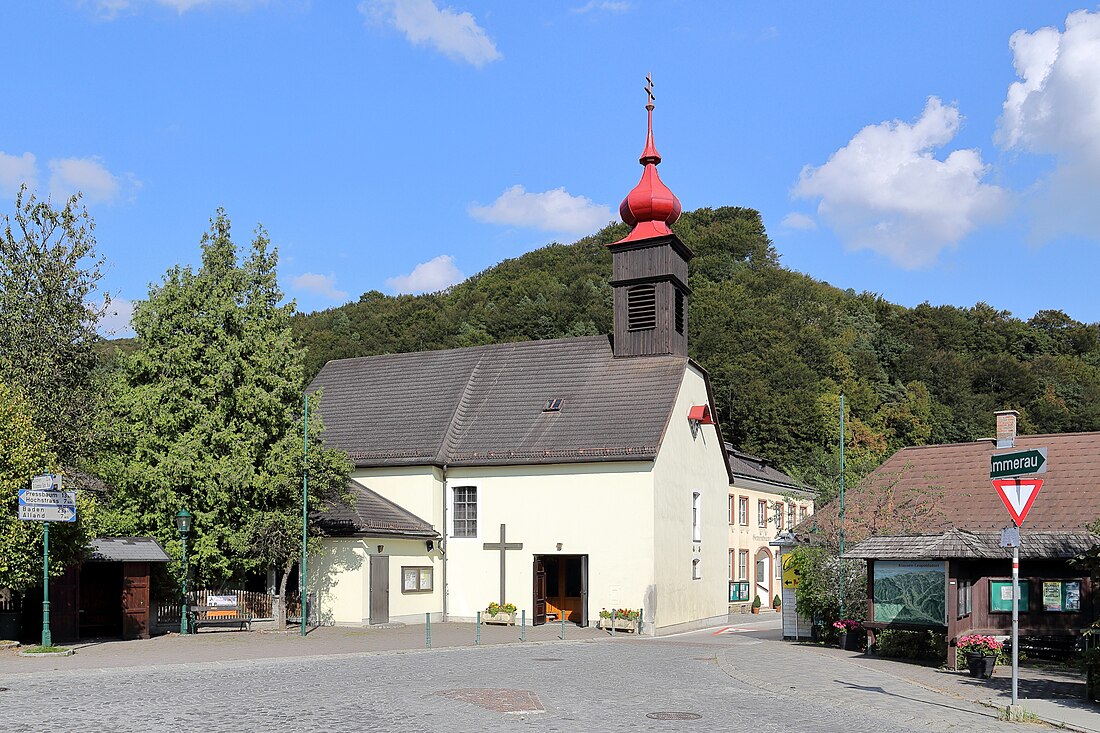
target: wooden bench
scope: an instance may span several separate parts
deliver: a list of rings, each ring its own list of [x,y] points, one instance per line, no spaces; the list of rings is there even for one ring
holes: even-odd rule
[[[196,605],[191,607],[189,613],[189,622],[193,633],[197,633],[201,627],[208,626],[236,627],[240,630],[249,630],[252,619],[251,614],[246,614],[240,606],[236,595],[209,596],[207,605]]]

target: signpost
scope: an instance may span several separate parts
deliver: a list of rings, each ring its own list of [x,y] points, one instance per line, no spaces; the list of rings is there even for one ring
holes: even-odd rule
[[[45,474],[32,477],[30,490],[19,490],[18,497],[19,519],[26,521],[41,521],[43,525],[43,625],[41,639],[41,646],[46,647],[52,646],[50,626],[49,577],[49,524],[54,521],[75,522],[77,513],[76,506],[76,491],[61,491],[62,477],[58,474]]]
[[[1043,473],[1047,473],[1047,455],[1049,450],[1045,447],[1034,449],[992,455],[990,459],[990,478],[995,479]]]
[[[1011,546],[1013,550],[1012,571],[1012,665],[1011,704],[1014,708],[1018,704],[1018,657],[1020,584],[1019,579],[1019,530],[1044,483],[1043,479],[1022,477],[1047,471],[1048,448],[1038,448],[990,455],[990,477],[994,487],[1008,511],[1014,523],[1014,528],[1002,530],[1001,546]]]

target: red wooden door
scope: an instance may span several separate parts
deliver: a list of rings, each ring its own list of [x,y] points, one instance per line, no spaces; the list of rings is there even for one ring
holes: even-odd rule
[[[532,625],[544,625],[546,621],[547,587],[547,579],[546,572],[543,561],[541,557],[534,557],[533,572],[533,614]]]
[[[144,562],[123,563],[122,605],[123,611],[123,639],[145,639],[149,637],[149,564]]]

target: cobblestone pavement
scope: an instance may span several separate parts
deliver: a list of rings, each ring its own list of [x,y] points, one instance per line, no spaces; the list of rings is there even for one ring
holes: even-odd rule
[[[36,731],[129,732],[170,731],[383,731],[399,733],[474,731],[751,731],[755,733],[932,731],[1020,731],[1019,726],[997,721],[995,711],[846,660],[767,638],[757,629],[726,633],[704,632],[656,640],[630,638],[535,642],[397,652],[374,652],[331,657],[291,657],[96,669],[44,669],[0,677],[0,730],[13,733]],[[701,717],[689,720],[658,720],[646,716],[657,713],[690,713]]]

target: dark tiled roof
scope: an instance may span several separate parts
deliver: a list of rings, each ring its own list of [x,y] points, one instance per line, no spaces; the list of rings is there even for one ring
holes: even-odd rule
[[[950,559],[954,558],[1009,559],[1012,555],[1011,548],[1000,548],[1000,531],[986,531],[971,532],[954,529],[939,534],[871,537],[845,553],[845,557],[863,559]],[[1058,532],[1021,530],[1020,557],[1025,560],[1073,558],[1100,543],[1100,537],[1090,532]]]
[[[607,460],[654,460],[688,363],[685,357],[665,356],[614,359],[608,336],[598,336],[503,344],[438,351],[419,352],[329,361],[313,381],[309,390],[323,389],[320,411],[325,424],[325,443],[347,452],[356,466],[436,464],[468,465],[576,462]],[[547,399],[563,399],[560,411],[543,412]]]
[[[360,484],[351,481],[350,487],[352,495],[351,505],[331,504],[327,511],[315,515],[320,527],[330,535],[406,536],[410,537],[439,538],[439,533],[427,522]]]
[[[95,538],[89,546],[90,554],[86,561],[91,562],[170,562],[171,558],[153,537],[115,537],[113,538]]]
[[[809,496],[813,496],[814,492],[808,487],[775,468],[762,459],[732,448],[728,443],[726,447],[730,469],[734,477],[741,477],[776,485],[783,490],[789,490],[796,494]]]

